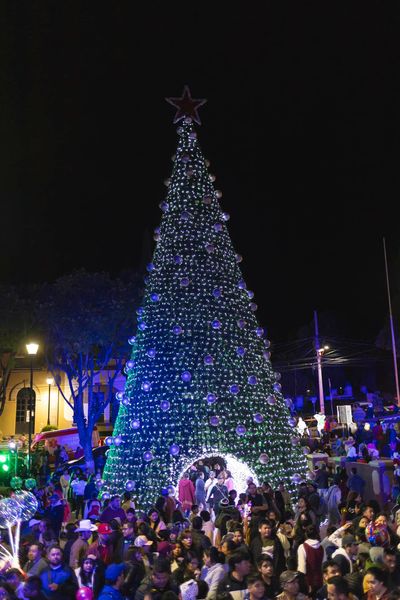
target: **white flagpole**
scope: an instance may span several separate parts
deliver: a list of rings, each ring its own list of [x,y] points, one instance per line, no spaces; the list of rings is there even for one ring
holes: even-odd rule
[[[389,309],[389,316],[391,332],[392,343],[392,347],[394,366],[394,370],[396,390],[396,395],[397,405],[400,406],[399,380],[398,375],[397,357],[394,330],[393,323],[393,319],[390,294],[389,280],[386,249],[385,238],[383,238],[384,257],[385,261],[386,278],[388,299]]]

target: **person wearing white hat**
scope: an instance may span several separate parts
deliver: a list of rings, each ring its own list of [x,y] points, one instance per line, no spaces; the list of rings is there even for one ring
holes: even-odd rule
[[[93,531],[97,531],[97,526],[93,524],[88,518],[83,520],[79,521],[79,526],[75,530],[79,535],[78,539],[72,544],[71,549],[70,555],[69,566],[74,570],[80,566],[82,558],[84,557],[87,551],[89,545],[88,541],[92,535]]]

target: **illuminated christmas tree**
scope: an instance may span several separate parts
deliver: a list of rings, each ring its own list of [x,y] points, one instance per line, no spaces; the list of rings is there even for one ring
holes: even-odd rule
[[[175,118],[179,139],[167,195],[160,205],[163,214],[160,226],[155,231],[156,247],[153,260],[149,265],[143,304],[138,311],[138,332],[132,339],[132,356],[126,365],[127,379],[124,392],[120,392],[120,408],[112,437],[107,440],[110,446],[104,473],[104,494],[134,489],[143,506],[148,507],[168,484],[175,485],[184,471],[198,459],[209,456],[221,456],[226,460],[239,488],[245,486],[246,475],[252,475],[255,480],[267,480],[274,486],[282,479],[293,492],[296,483],[305,473],[305,460],[294,428],[296,424],[281,393],[280,374],[273,371],[270,359],[269,341],[255,314],[257,308],[252,293],[247,287],[239,267],[242,257],[235,252],[227,228],[229,216],[220,206],[221,193],[213,187],[213,179],[198,143],[193,122],[200,123],[196,109],[206,101],[192,99],[186,86],[182,98],[167,99],[178,108]]]

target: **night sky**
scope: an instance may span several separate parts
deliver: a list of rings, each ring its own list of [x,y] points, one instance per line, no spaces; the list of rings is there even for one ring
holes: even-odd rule
[[[399,251],[398,221],[392,213],[399,197],[399,113],[400,109],[398,15],[379,3],[267,2],[263,11],[242,3],[240,11],[231,3],[149,3],[144,7],[132,2],[74,3],[60,0],[56,2],[3,3],[0,18],[0,187],[1,193],[0,282],[50,281],[77,268],[114,273],[141,265],[143,241],[160,222],[159,202],[167,196],[163,180],[170,175],[177,141],[174,110],[163,98],[180,95],[185,83],[190,86],[193,97],[209,99],[200,110],[202,125],[198,130],[199,142],[223,193],[221,205],[232,216],[228,226],[236,250],[244,256],[242,267],[249,288],[255,291],[259,319],[273,340],[289,340],[301,325],[313,320],[313,311],[333,311],[351,339],[373,339],[388,315],[382,239],[385,235],[390,268]]]

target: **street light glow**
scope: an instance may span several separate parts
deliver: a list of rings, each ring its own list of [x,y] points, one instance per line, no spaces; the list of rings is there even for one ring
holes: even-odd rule
[[[47,379],[46,377],[46,383],[51,386],[52,385],[54,384],[54,379],[52,377],[48,377]]]
[[[36,355],[38,351],[39,347],[39,344],[32,342],[28,344],[26,344],[27,353],[30,355]]]

